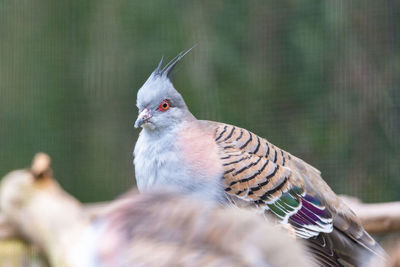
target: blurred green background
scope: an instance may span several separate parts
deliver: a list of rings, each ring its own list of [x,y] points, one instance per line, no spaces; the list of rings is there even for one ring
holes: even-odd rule
[[[64,188],[83,201],[95,201],[111,199],[134,185],[133,150],[139,131],[132,127],[137,115],[135,104],[137,91],[156,66],[162,55],[169,59],[198,42],[196,47],[177,68],[174,78],[175,87],[183,94],[189,107],[198,118],[222,121],[247,128],[314,165],[323,172],[323,176],[336,192],[357,196],[366,201],[387,201],[400,199],[400,1],[360,1],[224,1],[220,0],[198,1],[164,1],[100,0],[94,1],[0,0],[0,177],[10,170],[29,165],[35,152],[44,151],[51,155],[56,176]]]

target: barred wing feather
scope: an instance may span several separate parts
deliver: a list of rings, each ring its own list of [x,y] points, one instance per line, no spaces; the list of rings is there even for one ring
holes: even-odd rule
[[[357,259],[352,259],[361,253],[365,253],[364,249],[384,258],[384,253],[378,244],[365,232],[356,216],[330,188],[321,177],[320,172],[309,164],[270,143],[266,140],[244,129],[222,123],[208,122],[214,127],[214,138],[220,150],[220,156],[224,169],[223,182],[227,196],[232,199],[239,199],[255,207],[268,214],[273,214],[281,223],[289,223],[295,230],[297,236],[307,239],[314,244],[329,244],[320,241],[330,236],[329,245],[333,242],[339,243],[337,254],[341,254],[351,262],[357,263]],[[339,244],[353,243],[352,247],[344,247]],[[331,248],[324,248],[325,252],[319,251],[326,254]]]
[[[287,162],[291,159],[289,154],[277,148],[263,139],[246,130],[237,128],[233,126],[224,125],[220,130],[216,132],[216,142],[220,145],[222,157],[221,158],[225,170],[224,177],[225,190],[227,194],[235,196],[244,200],[253,202],[257,207],[273,213],[284,223],[290,223],[296,231],[297,235],[306,238],[317,236],[320,232],[324,232],[328,233],[332,231],[332,215],[320,201],[306,192],[300,179],[296,178],[296,174],[287,166]]]

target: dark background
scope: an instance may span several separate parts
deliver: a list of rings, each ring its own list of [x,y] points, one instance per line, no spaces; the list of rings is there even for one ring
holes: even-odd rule
[[[247,128],[264,137],[276,145],[307,161],[322,171],[325,179],[336,192],[357,196],[366,201],[380,202],[400,199],[400,1],[357,1],[224,1],[220,0],[198,1],[156,1],[109,0],[88,1],[20,0],[14,1],[0,1],[0,177],[10,170],[29,165],[35,152],[44,151],[52,157],[55,175],[65,189],[84,201],[95,201],[111,199],[134,185],[133,150],[139,131],[132,127],[138,113],[135,106],[137,91],[156,66],[163,54],[168,60],[181,51],[199,43],[177,68],[173,83],[183,95],[189,107],[198,118],[222,121]]]

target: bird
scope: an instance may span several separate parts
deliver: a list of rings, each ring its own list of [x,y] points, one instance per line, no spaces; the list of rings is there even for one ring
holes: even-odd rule
[[[197,119],[190,111],[182,96],[175,88],[171,80],[173,69],[192,48],[180,53],[163,67],[163,56],[158,65],[138,91],[136,104],[139,112],[134,128],[142,128],[133,151],[136,183],[140,193],[155,190],[172,190],[180,194],[188,194],[202,201],[212,202],[217,205],[230,206],[253,210],[271,220],[290,226],[300,240],[304,240],[320,266],[363,266],[372,257],[385,258],[385,253],[378,243],[365,231],[355,213],[337,196],[323,179],[319,170],[301,159],[274,145],[266,139],[244,128],[224,123]]]

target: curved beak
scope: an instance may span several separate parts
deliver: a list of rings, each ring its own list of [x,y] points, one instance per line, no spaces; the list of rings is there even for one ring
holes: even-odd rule
[[[138,116],[136,121],[134,125],[135,128],[137,128],[148,122],[152,115],[148,109],[146,108],[142,110],[142,111]]]

